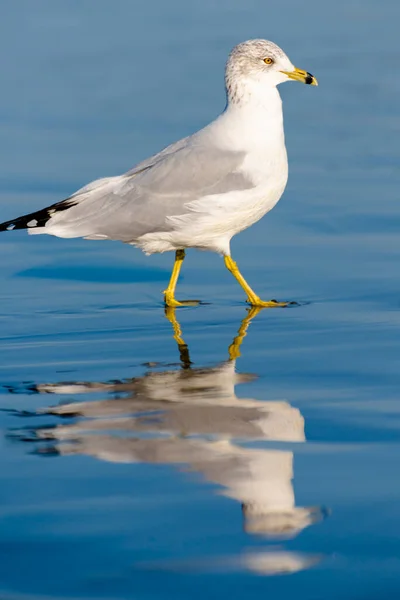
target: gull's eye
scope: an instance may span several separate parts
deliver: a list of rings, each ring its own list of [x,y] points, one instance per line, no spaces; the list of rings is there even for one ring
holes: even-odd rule
[[[270,65],[274,63],[272,62],[274,62],[272,58],[268,57],[263,59],[265,64]]]

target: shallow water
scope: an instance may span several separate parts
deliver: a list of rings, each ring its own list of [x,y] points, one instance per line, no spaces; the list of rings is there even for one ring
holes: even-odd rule
[[[400,588],[399,371],[400,294],[398,281],[400,210],[398,203],[399,172],[397,47],[400,6],[393,0],[379,4],[358,0],[328,4],[311,0],[300,9],[294,0],[266,4],[259,0],[185,3],[180,0],[147,2],[62,2],[20,0],[3,8],[0,41],[2,62],[0,211],[1,221],[57,201],[95,177],[119,173],[166,144],[201,127],[223,108],[222,70],[227,50],[240,40],[260,36],[274,39],[286,49],[295,64],[316,74],[321,87],[282,86],[291,175],[283,200],[265,219],[233,240],[233,254],[261,296],[298,300],[297,308],[248,312],[240,290],[214,254],[188,252],[179,288],[181,298],[200,298],[209,304],[164,314],[160,293],[169,277],[172,255],[147,257],[125,245],[27,236],[22,231],[0,236],[2,262],[0,278],[0,483],[0,593],[2,598],[252,598],[261,597],[315,599],[398,597]]]

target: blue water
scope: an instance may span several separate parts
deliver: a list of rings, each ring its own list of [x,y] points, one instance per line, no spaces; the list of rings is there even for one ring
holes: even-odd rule
[[[0,307],[0,597],[6,599],[133,598],[137,599],[270,598],[312,600],[398,598],[400,591],[399,367],[400,297],[399,125],[398,30],[400,4],[394,0],[309,1],[300,6],[295,0],[170,2],[21,0],[3,5],[0,27],[1,94],[0,101],[0,221],[6,220],[62,199],[92,178],[124,172],[139,160],[207,123],[224,107],[223,65],[232,45],[250,37],[267,37],[282,45],[297,66],[315,73],[321,86],[281,85],[291,177],[282,201],[266,218],[233,240],[233,255],[261,297],[298,300],[299,307],[248,313],[241,290],[215,254],[188,252],[179,286],[180,298],[200,298],[208,304],[165,315],[161,299],[173,260],[171,254],[148,257],[124,244],[27,236],[23,231],[0,235]]]

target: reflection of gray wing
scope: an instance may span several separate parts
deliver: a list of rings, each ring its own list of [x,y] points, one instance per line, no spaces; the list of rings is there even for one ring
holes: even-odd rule
[[[157,231],[168,231],[172,226],[166,221],[166,217],[185,214],[185,204],[207,195],[224,193],[253,187],[252,183],[238,171],[243,161],[243,153],[230,151],[220,149],[185,139],[165,149],[160,153],[141,163],[121,177],[110,178],[93,182],[72,196],[70,202],[77,202],[65,211],[55,213],[46,225],[46,232],[65,237],[104,237],[129,242],[146,233]]]

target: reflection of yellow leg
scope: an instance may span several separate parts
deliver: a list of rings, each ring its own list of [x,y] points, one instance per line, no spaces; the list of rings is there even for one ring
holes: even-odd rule
[[[165,312],[166,317],[172,325],[174,333],[174,339],[179,346],[186,345],[182,337],[182,333],[180,325],[176,317],[176,310],[172,307],[166,307]]]
[[[174,334],[174,338],[178,345],[180,355],[180,359],[182,363],[183,368],[190,368],[191,362],[190,360],[188,347],[182,337],[182,333],[180,325],[176,317],[176,312],[174,307],[166,307],[165,312],[166,317],[170,322],[173,328]]]
[[[247,295],[247,302],[254,307],[266,308],[279,307],[284,307],[288,305],[288,302],[278,302],[274,300],[268,301],[262,301],[256,293],[252,289],[246,281],[240,272],[238,267],[235,261],[229,256],[224,256],[225,265],[239,283],[246,293]]]
[[[172,325],[174,334],[174,339],[177,343],[183,368],[190,369],[192,364],[190,359],[188,347],[183,338],[181,328],[179,322],[176,317],[176,309],[173,307],[165,307],[165,313],[166,317]],[[247,330],[251,322],[258,314],[262,309],[262,307],[251,307],[242,321],[237,334],[229,348],[229,360],[234,360],[240,356],[240,347],[244,338],[247,334]]]
[[[229,359],[234,360],[240,356],[240,347],[244,338],[247,334],[247,330],[253,318],[255,318],[262,309],[262,307],[253,307],[248,310],[248,314],[242,321],[237,335],[234,339],[232,343],[229,347]]]
[[[164,292],[164,299],[166,306],[171,307],[182,306],[183,304],[179,302],[175,299],[175,290],[182,264],[185,257],[185,252],[182,248],[182,250],[177,250],[175,256],[175,260],[170,280],[167,288]]]

